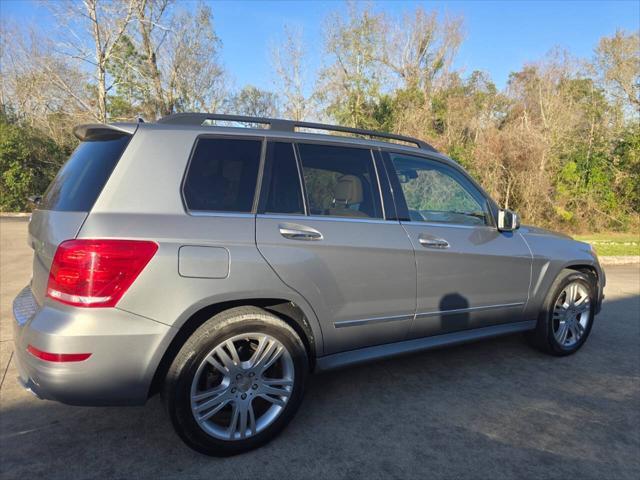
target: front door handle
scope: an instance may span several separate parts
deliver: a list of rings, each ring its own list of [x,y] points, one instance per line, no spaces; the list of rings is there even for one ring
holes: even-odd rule
[[[437,238],[429,236],[424,236],[419,236],[419,241],[422,246],[427,248],[444,249],[449,248],[450,244],[446,240],[441,238]]]
[[[284,237],[290,239],[295,240],[318,241],[323,239],[323,235],[318,231],[310,227],[298,225],[281,224],[279,227],[280,234]]]

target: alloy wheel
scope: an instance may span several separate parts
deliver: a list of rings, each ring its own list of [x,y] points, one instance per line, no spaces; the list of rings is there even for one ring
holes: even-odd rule
[[[565,286],[558,296],[555,303],[553,313],[553,331],[555,339],[562,347],[569,348],[575,346],[580,340],[586,331],[590,318],[592,304],[587,287],[582,282],[574,281]]]
[[[269,335],[262,333],[247,333],[234,336],[218,344],[202,361],[196,372],[191,385],[191,410],[198,425],[208,434],[221,440],[241,440],[254,436],[267,428],[280,416],[292,393],[294,384],[294,364],[290,353],[280,341]]]

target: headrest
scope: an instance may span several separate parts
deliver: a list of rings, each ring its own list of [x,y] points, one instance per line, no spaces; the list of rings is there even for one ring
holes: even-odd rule
[[[353,175],[344,175],[339,178],[334,195],[334,205],[338,205],[349,206],[349,205],[361,203],[363,199],[363,191],[361,179]]]

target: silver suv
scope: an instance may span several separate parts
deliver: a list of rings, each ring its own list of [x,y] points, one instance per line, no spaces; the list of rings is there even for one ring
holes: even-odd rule
[[[175,114],[152,123],[82,125],[73,130],[81,143],[42,197],[29,223],[29,242],[34,250],[33,279],[14,301],[16,359],[21,383],[38,397],[76,405],[137,405],[159,391],[178,435],[192,448],[210,455],[230,455],[262,445],[286,426],[300,405],[308,373],[396,355],[522,331],[533,345],[554,355],[572,354],[584,344],[603,299],[604,274],[590,245],[541,229],[521,226],[515,213],[500,209],[458,164],[417,139],[376,132],[286,120],[203,114]]]

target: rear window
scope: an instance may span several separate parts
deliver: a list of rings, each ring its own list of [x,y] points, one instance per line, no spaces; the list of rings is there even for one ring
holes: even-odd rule
[[[223,139],[217,138],[200,138],[197,143],[189,165],[183,188],[184,198],[188,210],[201,211],[252,212],[253,203],[260,161],[262,140]]]
[[[95,202],[124,151],[131,137],[127,135],[119,135],[114,137],[89,139],[82,142],[63,166],[45,192],[39,208],[47,210],[62,211],[89,211]]]

